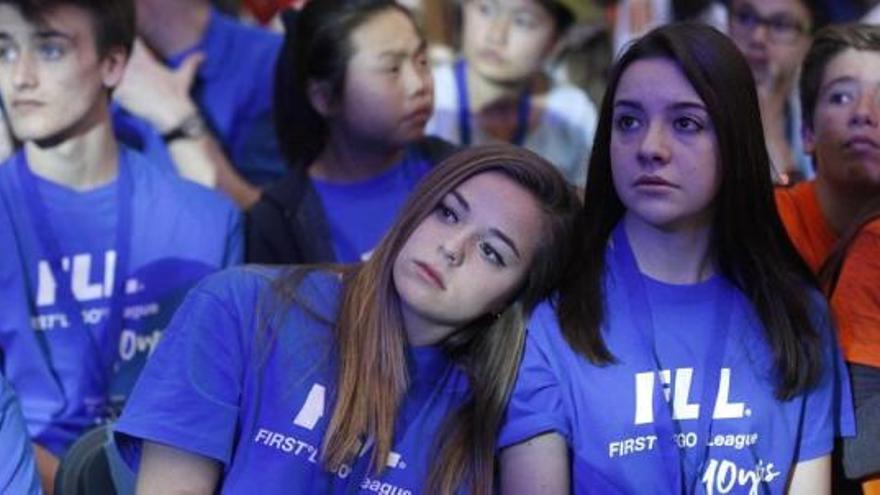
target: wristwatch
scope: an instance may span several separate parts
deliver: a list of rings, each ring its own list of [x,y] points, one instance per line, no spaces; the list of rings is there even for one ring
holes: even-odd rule
[[[179,139],[197,139],[207,134],[208,130],[207,124],[197,111],[184,119],[180,124],[160,136],[167,145]]]

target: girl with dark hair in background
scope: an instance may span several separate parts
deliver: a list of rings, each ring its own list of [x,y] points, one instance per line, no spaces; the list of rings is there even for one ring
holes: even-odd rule
[[[526,314],[555,286],[565,269],[578,201],[554,167],[526,150],[505,146],[464,151],[449,158],[424,178],[371,258],[362,264],[345,266],[240,269],[215,277],[191,293],[150,362],[117,426],[117,440],[133,465],[142,449],[138,486],[139,493],[169,493],[176,489],[196,493],[256,493],[452,493],[461,488],[483,495],[492,494],[496,438],[521,356]]]
[[[390,226],[406,197],[428,170],[451,151],[451,146],[435,138],[424,138],[424,127],[433,109],[433,80],[427,64],[426,43],[407,10],[392,0],[324,0],[308,3],[302,11],[288,16],[286,40],[278,63],[275,102],[276,131],[291,172],[284,179],[264,190],[261,199],[248,213],[246,259],[251,262],[270,263],[356,262],[366,258]]]
[[[538,307],[531,322],[522,368],[502,433],[502,487],[512,493],[534,493],[540,483],[546,491],[589,493],[830,493],[830,455],[836,431],[853,429],[850,393],[825,305],[806,266],[788,240],[775,208],[754,82],[745,61],[728,38],[710,27],[694,24],[674,24],[654,30],[630,47],[615,66],[601,112],[580,225],[580,257],[552,303]]]

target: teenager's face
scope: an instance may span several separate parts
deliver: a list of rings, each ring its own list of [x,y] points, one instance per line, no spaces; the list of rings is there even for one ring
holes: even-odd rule
[[[557,27],[551,14],[536,0],[466,0],[464,5],[463,50],[470,68],[477,74],[489,80],[501,83],[513,83],[525,80],[541,69],[557,40]]]
[[[809,30],[811,19],[810,12],[801,0],[732,0],[731,5],[729,27],[730,36],[744,55],[759,86],[770,86],[793,81],[811,41]]]
[[[539,247],[545,215],[533,195],[508,177],[498,172],[486,172],[468,179],[452,190],[420,224],[406,242],[394,262],[393,279],[400,301],[409,334],[421,328],[429,329],[438,340],[479,317],[501,311],[521,285]]]
[[[390,9],[371,18],[352,32],[351,39],[354,53],[348,64],[345,86],[341,104],[340,122],[355,139],[370,143],[377,143],[388,146],[402,146],[423,136],[425,125],[433,110],[433,79],[428,65],[425,41],[417,32],[411,20],[403,13],[394,9]]]
[[[850,48],[833,57],[825,67],[814,111],[812,129],[804,128],[805,148],[814,154],[821,179],[842,190],[875,194],[880,191],[880,51],[863,51]]]
[[[706,106],[676,63],[663,57],[636,61],[627,68],[620,79],[614,99],[610,154],[614,186],[629,215],[662,230],[676,230],[704,227],[711,222],[713,200],[720,186],[719,158],[716,135]]]
[[[62,5],[46,12],[41,23],[35,24],[25,19],[18,9],[8,4],[0,4],[0,91],[13,132],[21,141],[58,140],[83,132],[106,116],[108,101],[107,90],[117,84],[122,75],[124,59],[120,54],[101,58],[98,54],[91,20],[87,11],[75,6]]]

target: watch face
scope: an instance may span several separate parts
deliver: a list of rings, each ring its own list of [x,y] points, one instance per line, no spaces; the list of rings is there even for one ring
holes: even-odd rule
[[[194,114],[183,122],[181,126],[181,130],[184,135],[189,138],[197,138],[203,136],[207,131],[207,126],[205,122],[198,114]]]

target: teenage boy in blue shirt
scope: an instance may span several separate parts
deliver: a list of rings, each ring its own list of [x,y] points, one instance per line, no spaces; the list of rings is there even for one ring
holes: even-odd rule
[[[130,0],[0,0],[0,93],[12,132],[24,145],[0,170],[0,215],[10,218],[11,227],[0,229],[0,273],[19,273],[0,288],[0,347],[4,355],[2,373],[18,393],[45,489],[50,494],[58,460],[83,432],[117,413],[140,369],[184,293],[204,275],[241,260],[240,215],[233,205],[219,194],[174,176],[116,141],[110,117],[110,94],[122,77],[134,35],[134,6]]]
[[[122,140],[191,180],[224,191],[242,207],[249,206],[258,199],[260,186],[279,179],[286,171],[274,131],[271,105],[274,88],[275,63],[283,41],[281,35],[256,27],[245,25],[213,8],[209,0],[187,0],[183,6],[180,0],[137,0],[137,32],[140,40],[135,47],[123,81],[114,97],[121,107],[114,115],[116,130]]]

